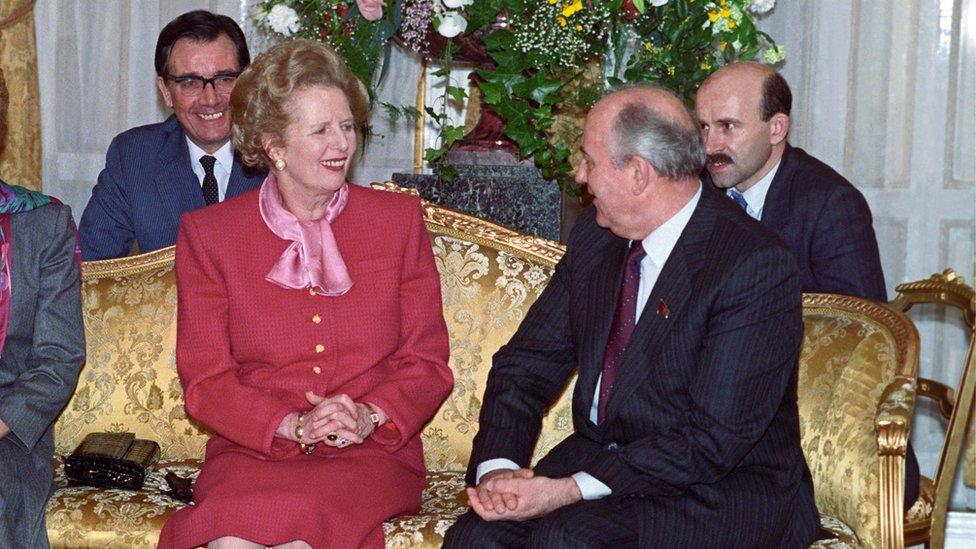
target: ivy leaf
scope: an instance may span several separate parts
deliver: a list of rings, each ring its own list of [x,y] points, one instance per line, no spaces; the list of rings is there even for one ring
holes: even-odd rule
[[[464,100],[467,96],[467,91],[463,88],[449,85],[446,89],[446,93],[456,102],[463,105]]]
[[[436,123],[440,124],[446,115],[436,112],[433,108],[429,106],[425,106],[424,109],[425,113]]]
[[[464,131],[464,126],[458,126],[448,125],[443,128],[443,148],[450,148],[455,142],[463,137]]]
[[[489,82],[485,81],[478,84],[479,89],[485,102],[491,105],[499,103],[506,92],[504,85],[494,82]]]

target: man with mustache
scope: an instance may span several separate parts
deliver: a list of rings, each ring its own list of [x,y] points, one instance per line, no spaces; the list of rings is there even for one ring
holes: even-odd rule
[[[113,258],[127,255],[135,245],[141,253],[174,245],[180,214],[244,193],[260,185],[265,174],[245,172],[235,156],[230,142],[231,128],[229,98],[239,73],[250,63],[250,57],[243,32],[230,17],[197,9],[179,16],[164,27],[158,38],[155,54],[156,82],[163,99],[175,113],[162,123],[130,129],[113,139],[106,156],[106,163],[83,214],[79,228],[83,259],[89,260]]]
[[[769,66],[753,62],[741,62],[728,65],[709,76],[701,85],[696,96],[696,110],[706,148],[706,179],[737,203],[752,217],[779,236],[793,252],[800,270],[803,291],[843,294],[885,302],[887,295],[870,209],[862,194],[846,179],[824,163],[788,143],[792,94],[786,80]],[[918,463],[910,446],[906,464],[906,507],[910,507],[918,497]]]

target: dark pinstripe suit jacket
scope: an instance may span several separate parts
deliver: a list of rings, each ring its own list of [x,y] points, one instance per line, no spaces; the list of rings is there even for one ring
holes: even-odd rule
[[[106,156],[106,165],[100,174],[79,226],[82,254],[85,260],[113,258],[127,255],[133,243],[137,243],[143,253],[175,244],[179,217],[186,212],[201,208],[205,205],[199,180],[192,170],[184,132],[174,115],[163,122],[131,129],[113,138]],[[263,181],[265,173],[245,173],[240,162],[235,159],[225,197],[231,198],[259,186]]]
[[[566,254],[553,277],[509,344],[494,356],[467,479],[472,482],[476,465],[491,458],[508,458],[526,467],[539,432],[541,415],[578,367],[579,377],[573,399],[574,432],[536,466],[537,474],[560,477],[584,470],[610,487],[613,498],[642,498],[644,511],[633,519],[641,531],[641,545],[692,547],[803,547],[816,537],[819,524],[811,479],[800,445],[796,398],[797,359],[802,333],[800,280],[793,258],[777,239],[719,193],[705,192],[656,282],[627,349],[603,425],[593,425],[588,417],[616,302],[628,242],[597,226],[592,208],[581,216],[570,238]]]
[[[53,481],[52,461],[54,450],[52,424],[72,394],[85,358],[85,345],[80,296],[79,272],[75,252],[76,237],[68,206],[51,204],[28,212],[11,215],[12,248],[11,283],[11,304],[7,336],[0,362],[0,417],[12,431],[0,439],[0,547],[45,548],[48,544],[44,520],[44,509]]]

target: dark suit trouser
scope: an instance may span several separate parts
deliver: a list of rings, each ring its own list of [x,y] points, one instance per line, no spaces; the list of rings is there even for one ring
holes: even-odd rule
[[[632,500],[609,499],[605,500],[583,501],[558,509],[546,516],[524,522],[504,521],[486,522],[470,510],[457,521],[446,533],[444,548],[568,548],[618,548],[637,547],[638,534],[635,530],[637,522],[627,508]]]
[[[0,547],[7,549],[43,549],[49,547],[45,523],[45,505],[52,487],[51,461],[54,453],[45,453],[40,450],[35,454],[27,454],[12,441],[13,434],[0,439]]]

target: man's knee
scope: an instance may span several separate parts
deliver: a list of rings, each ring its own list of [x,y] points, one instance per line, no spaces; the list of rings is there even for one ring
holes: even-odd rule
[[[565,547],[582,548],[609,548],[636,547],[636,538],[631,531],[615,521],[605,520],[597,513],[581,516],[577,513],[562,513],[558,511],[536,520],[527,540],[527,547],[538,548],[561,548]]]
[[[456,521],[446,532],[443,547],[447,549],[488,548],[508,548],[520,546],[524,544],[525,529],[518,523],[507,521],[485,521],[472,511],[469,510]]]

